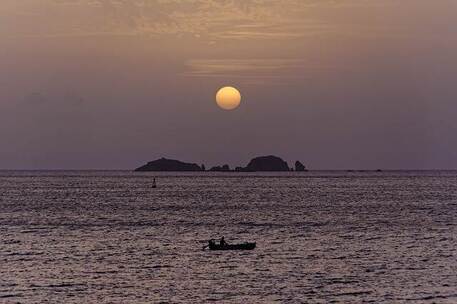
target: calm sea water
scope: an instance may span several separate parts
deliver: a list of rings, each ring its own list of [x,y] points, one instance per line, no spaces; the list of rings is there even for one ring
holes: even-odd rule
[[[160,174],[121,172],[14,172],[2,171],[0,178],[0,303],[201,303],[215,301],[230,303],[369,303],[457,303],[457,172],[394,172],[372,173],[322,172],[273,174]],[[222,236],[229,242],[257,241],[257,248],[252,251],[211,252],[202,250],[205,240]],[[152,176],[158,176],[158,189],[151,189]]]

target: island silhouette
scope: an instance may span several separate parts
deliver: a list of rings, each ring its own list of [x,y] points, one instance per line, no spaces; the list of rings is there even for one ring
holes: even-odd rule
[[[151,161],[144,165],[135,169],[135,171],[143,172],[152,171],[159,171],[163,172],[172,171],[201,171],[224,172],[278,172],[297,171],[299,172],[308,171],[305,165],[303,165],[300,161],[296,160],[294,168],[290,168],[287,162],[279,157],[271,155],[263,156],[256,157],[250,160],[246,167],[236,167],[234,170],[230,169],[229,165],[225,164],[221,166],[215,166],[207,170],[204,164],[200,165],[193,163],[188,163],[177,160],[162,158],[152,161]]]

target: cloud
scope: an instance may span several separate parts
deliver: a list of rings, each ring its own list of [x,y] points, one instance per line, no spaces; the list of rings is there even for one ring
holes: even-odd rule
[[[155,1],[149,0],[45,0],[39,1],[25,0],[17,4],[17,0],[5,0],[0,6],[0,24],[9,25],[7,34],[53,37],[65,36],[122,35],[155,36],[160,35],[189,35],[211,39],[277,39],[303,36],[308,31],[325,29],[326,25],[300,15],[307,7],[315,5],[314,1],[301,1],[289,0],[285,6],[282,1],[260,0],[234,0],[230,1],[208,0],[159,0]]]
[[[325,68],[308,61],[300,59],[268,58],[270,59],[198,59],[188,60],[185,64],[186,70],[180,74],[186,77],[202,77],[228,79],[243,79],[243,83],[256,84],[281,84],[285,83],[289,84],[292,79],[303,79],[308,74],[305,72],[310,72],[323,69]]]
[[[373,31],[387,35],[411,35],[410,28],[418,26],[412,18],[407,18],[410,14],[422,15],[421,21],[426,25],[431,12],[450,14],[455,11],[456,3],[452,0],[444,0],[437,4],[432,4],[427,0],[406,0],[402,1],[390,0],[377,1],[366,0],[189,0],[21,0],[2,0],[0,6],[0,37],[23,36],[58,37],[63,36],[75,37],[80,36],[136,36],[145,37],[167,35],[181,36],[186,35],[200,39],[214,40],[291,39],[328,33],[339,33],[345,35],[372,35]]]
[[[248,73],[252,72],[261,73],[272,73],[282,69],[298,68],[303,67],[303,60],[287,59],[199,59],[197,60],[189,60],[186,64],[186,66],[191,69],[185,74],[192,76],[215,76],[228,73]]]

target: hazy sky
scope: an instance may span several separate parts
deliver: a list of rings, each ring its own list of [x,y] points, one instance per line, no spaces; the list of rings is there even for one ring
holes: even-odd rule
[[[85,168],[130,169],[162,156],[211,165],[219,164],[244,165],[255,155],[275,154],[290,162],[299,159],[312,169],[413,168],[457,168],[457,0],[452,0],[181,0],[0,0],[0,169],[81,169]],[[224,111],[215,106],[215,93],[222,85],[232,85],[241,90],[242,105],[234,111]]]

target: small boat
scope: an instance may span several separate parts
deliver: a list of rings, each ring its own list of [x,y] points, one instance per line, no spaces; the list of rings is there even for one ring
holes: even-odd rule
[[[236,244],[226,244],[222,245],[214,243],[210,243],[209,245],[209,249],[212,250],[252,250],[256,247],[256,243],[254,242],[244,242],[246,243]]]
[[[155,178],[153,179],[152,188],[157,188],[156,179]]]

